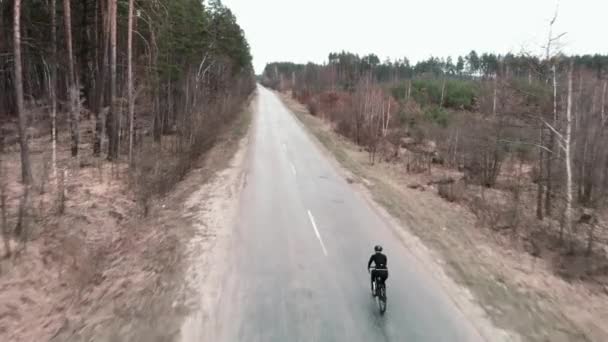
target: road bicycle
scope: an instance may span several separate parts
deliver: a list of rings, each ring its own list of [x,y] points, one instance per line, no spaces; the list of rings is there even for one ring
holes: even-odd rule
[[[381,316],[385,313],[387,305],[386,286],[385,281],[387,277],[384,272],[388,273],[388,270],[382,269],[370,268],[370,272],[373,272],[375,270],[382,272],[377,272],[374,280],[372,284],[372,294],[376,300]]]

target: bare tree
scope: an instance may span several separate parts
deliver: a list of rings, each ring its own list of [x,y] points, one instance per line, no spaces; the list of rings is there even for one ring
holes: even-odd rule
[[[57,65],[58,61],[57,56],[57,36],[56,19],[57,15],[56,6],[56,0],[51,0],[50,6],[51,20],[51,46],[52,56],[49,81],[49,93],[51,101],[51,123],[52,157],[52,174],[54,179],[57,180],[57,124],[56,120],[57,112],[57,100],[55,88],[56,87],[57,71]]]
[[[601,99],[601,113],[602,125],[605,125],[606,119],[606,115],[605,111],[606,107],[606,101],[605,103],[606,98],[607,84],[608,82],[606,81],[603,82],[603,87]]]
[[[6,203],[7,199],[6,190],[6,186],[3,167],[2,162],[1,154],[4,152],[3,149],[4,144],[3,137],[0,137],[0,232],[1,232],[4,245],[4,251],[6,257],[10,256],[11,251],[10,246],[10,240],[9,233],[10,235],[7,219],[7,207]]]
[[[110,6],[103,6],[103,2],[96,3],[97,8],[96,19],[99,23],[97,27],[101,26],[96,35],[97,43],[95,64],[98,71],[95,83],[95,94],[94,98],[95,104],[95,129],[93,147],[93,156],[99,156],[101,152],[101,146],[103,135],[103,119],[104,105],[106,90],[108,69],[109,43],[110,34],[109,13]]]
[[[553,127],[557,126],[558,117],[557,110],[557,74],[556,69],[557,57],[556,59],[557,52],[553,50],[554,45],[558,43],[559,39],[565,35],[565,32],[554,36],[553,33],[553,27],[558,17],[559,8],[557,6],[553,17],[549,24],[548,36],[545,48],[545,58],[546,62],[551,64],[553,93]],[[545,204],[545,211],[546,215],[551,216],[552,201],[551,200],[553,193],[552,189],[553,185],[552,168],[553,160],[557,157],[553,154],[549,154],[546,160],[546,181]],[[555,150],[555,142],[556,140],[555,133],[551,130],[549,145],[550,150]]]
[[[79,108],[80,100],[79,89],[75,73],[72,43],[71,13],[70,0],[63,0],[64,12],[64,17],[66,46],[68,57],[68,85],[67,89],[68,93],[69,101],[71,140],[72,140],[71,151],[72,156],[74,157],[78,155],[79,136],[79,116],[80,112]]]
[[[494,81],[493,93],[492,110],[492,115],[496,116],[497,102],[498,88],[497,84],[497,80],[498,76],[496,75],[495,74]]]
[[[387,101],[387,108],[385,112],[384,110],[384,115],[382,115],[382,137],[386,137],[389,127],[391,115],[391,104],[390,97]]]
[[[541,123],[539,130],[539,134],[538,151],[539,155],[538,164],[537,190],[536,202],[536,218],[542,221],[544,217],[543,206],[544,182],[543,178],[544,176],[544,156],[546,152],[544,145],[544,134],[545,128]]]
[[[0,182],[0,201],[1,229],[3,241],[4,245],[5,257],[9,257],[11,253],[9,232],[7,219],[6,192],[6,187],[4,182]]]
[[[550,129],[548,150],[545,147],[545,130],[547,126],[542,113],[538,113],[542,122],[540,128],[539,145],[539,167],[537,197],[537,218],[543,220],[543,196],[545,200],[544,208],[547,215],[551,215],[552,179],[552,162],[555,157],[553,151],[555,151],[555,133]],[[555,66],[556,60],[553,58],[556,54],[552,47],[567,33],[562,33],[556,36],[553,33],[553,27],[557,19],[559,11],[557,6],[554,15],[550,21],[549,26],[547,42],[545,48],[544,58],[547,63],[551,63],[552,70],[555,71]],[[556,73],[553,72],[553,127],[557,126],[557,88]],[[531,74],[529,74],[529,83],[531,83]]]
[[[128,102],[129,124],[129,163],[132,163],[133,159],[133,146],[134,124],[134,105],[133,82],[132,50],[133,32],[133,22],[134,0],[129,0],[128,19],[127,57],[127,67],[128,89]]]
[[[565,183],[566,199],[566,206],[564,214],[564,226],[569,234],[572,232],[572,211],[573,192],[572,152],[572,126],[573,122],[572,105],[572,95],[573,63],[571,60],[568,75],[568,83],[567,96],[565,130],[566,130],[564,134],[560,133],[553,125],[545,121],[545,124],[556,137],[556,143],[561,151],[564,153],[564,163],[566,175]]]
[[[117,41],[117,0],[108,0],[108,11],[110,30],[110,107],[106,121],[106,130],[109,138],[108,155],[108,160],[115,160],[118,156],[118,114],[116,106],[116,99],[117,87],[116,83]]]
[[[572,167],[571,144],[572,120],[572,95],[573,63],[571,60],[568,75],[568,93],[567,98],[566,121],[566,132],[563,143],[563,147],[565,156],[566,176],[566,207],[564,219],[565,219],[565,224],[568,232],[572,232],[572,203],[573,199],[572,190]]]
[[[32,180],[31,163],[30,165],[28,142],[26,130],[27,120],[24,106],[23,87],[22,62],[21,55],[21,41],[20,34],[21,30],[20,26],[21,6],[21,0],[14,0],[13,7],[14,23],[13,27],[14,49],[14,68],[15,80],[14,84],[18,116],[18,126],[21,161],[22,181],[26,188],[31,184]]]

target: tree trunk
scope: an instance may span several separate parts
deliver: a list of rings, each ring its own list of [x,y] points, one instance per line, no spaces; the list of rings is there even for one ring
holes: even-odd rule
[[[601,113],[602,125],[605,125],[606,119],[606,111],[605,113],[606,105],[605,101],[606,97],[607,85],[608,81],[604,81],[603,86],[601,101]]]
[[[588,143],[588,139],[585,135],[580,138],[584,139],[583,147],[582,156],[579,167],[578,188],[579,189],[578,194],[578,201],[583,204],[586,204],[586,200],[587,186],[588,182],[586,180],[586,167],[587,159]]]
[[[460,131],[457,127],[456,132],[455,142],[454,144],[452,160],[452,167],[458,169],[456,170],[460,170],[460,168],[457,156],[458,152],[459,135],[459,131]]]
[[[133,22],[134,0],[129,0],[128,21],[127,55],[128,91],[128,101],[129,123],[129,162],[131,165],[133,158],[133,148],[134,126],[134,105],[133,82],[132,57],[133,57],[132,49],[133,27]]]
[[[543,147],[544,141],[544,127],[541,126],[539,129],[539,160],[538,164],[539,166],[537,184],[537,198],[536,215],[539,220],[543,220],[544,216],[543,215],[543,200],[544,186],[543,182],[544,172],[544,151]]]
[[[90,64],[89,63],[91,50],[90,52],[91,36],[89,26],[89,1],[85,0],[82,3],[81,22],[80,47],[76,49],[79,51],[78,54],[81,64],[79,69],[80,73],[77,79],[77,84],[82,87],[84,101],[90,106],[91,100],[93,96],[92,93],[92,79],[94,74]],[[79,62],[77,57],[75,64]]]
[[[20,148],[22,181],[24,185],[29,186],[32,181],[32,176],[26,128],[27,120],[24,105],[22,70],[20,28],[21,4],[21,0],[14,0],[13,7],[14,23],[13,27],[14,49],[14,73],[15,80],[14,84],[15,88],[16,101],[18,118],[18,128]]]
[[[387,103],[388,101],[386,115],[385,124],[383,132],[383,137],[386,137],[389,127],[391,115],[390,116],[390,112],[391,102],[389,97],[387,100]]]
[[[443,107],[445,91],[446,81],[444,77],[442,84],[441,93],[441,95],[439,107],[441,108]]]
[[[109,47],[109,28],[108,13],[104,14],[104,8],[103,3],[99,2],[97,5],[97,14],[98,20],[97,24],[98,32],[97,37],[98,41],[97,48],[97,62],[98,75],[96,83],[95,106],[96,117],[95,118],[95,128],[93,148],[93,156],[99,156],[101,152],[101,146],[103,134],[103,112],[106,96],[106,81],[108,65]],[[105,7],[107,11],[110,7]]]
[[[492,113],[495,117],[496,113],[497,101],[497,75],[495,75],[494,82],[493,100],[492,107]]]
[[[565,225],[568,232],[573,233],[572,228],[572,203],[573,199],[572,190],[572,171],[571,148],[572,115],[572,84],[573,62],[570,62],[570,69],[568,73],[568,93],[567,98],[566,121],[566,133],[564,137],[564,146],[566,173],[566,206],[564,220],[565,218]]]
[[[551,217],[552,211],[552,193],[553,189],[552,187],[553,183],[553,179],[552,166],[553,162],[554,154],[548,153],[547,151],[545,159],[546,166],[545,193],[545,200],[544,204],[545,208],[545,216]],[[551,132],[549,145],[553,151],[555,151],[554,147],[555,143],[555,138]]]
[[[10,236],[9,238],[10,233],[8,227],[7,217],[6,192],[5,185],[2,181],[0,184],[0,212],[1,220],[0,224],[1,224],[2,235],[4,246],[4,256],[8,258],[11,254],[10,241]]]
[[[71,15],[70,0],[63,0],[64,10],[64,18],[66,41],[66,45],[68,57],[68,85],[67,89],[69,101],[71,141],[71,154],[74,158],[78,155],[79,133],[79,103],[80,101],[79,90],[75,75],[72,42]]]
[[[554,132],[550,132],[550,140],[549,145],[552,151],[554,151],[553,155],[548,155],[546,162],[547,174],[545,200],[545,213],[547,216],[551,216],[552,206],[552,189],[553,181],[552,166],[554,158],[559,158],[560,153],[558,148],[556,148],[556,137]],[[557,113],[557,78],[556,67],[554,63],[552,66],[552,79],[553,101],[553,127],[557,129],[558,114]]]
[[[57,65],[58,61],[57,54],[57,47],[56,10],[56,0],[51,0],[50,8],[51,20],[51,52],[52,50],[49,86],[49,90],[51,102],[51,126],[52,160],[52,175],[55,182],[57,178],[57,127],[56,123],[57,107],[57,97],[56,93],[57,77]]]
[[[117,42],[116,11],[117,8],[116,3],[117,0],[109,0],[108,2],[109,14],[108,12],[110,27],[110,107],[106,121],[106,128],[109,140],[108,153],[108,160],[114,160],[118,158],[118,114],[116,108],[116,67],[117,55],[116,46]]]
[[[19,237],[22,241],[26,241],[28,231],[27,226],[26,219],[28,208],[29,195],[30,191],[30,187],[31,186],[27,185],[24,187],[24,191],[20,199],[18,213],[17,223],[14,232],[15,236]]]
[[[4,180],[5,179],[3,171],[2,162],[2,154],[4,151],[4,138],[0,135],[0,230],[4,244],[4,251],[5,257],[9,257],[11,253],[10,242],[10,232],[8,228],[7,215],[7,207],[6,203],[7,199],[6,190],[6,184]]]

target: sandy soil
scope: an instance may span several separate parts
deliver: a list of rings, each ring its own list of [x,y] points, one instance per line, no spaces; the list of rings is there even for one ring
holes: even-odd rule
[[[193,309],[186,319],[181,329],[180,341],[208,341],[209,332],[201,330],[203,326],[202,321],[208,322],[207,326],[213,326],[214,319],[213,308],[217,308],[222,289],[222,280],[221,275],[226,271],[219,268],[230,264],[232,236],[232,230],[238,207],[238,201],[240,190],[245,186],[246,176],[243,166],[248,145],[248,136],[241,140],[238,150],[230,162],[230,166],[219,173],[208,183],[203,186],[187,200],[185,206],[194,216],[194,238],[190,240],[187,249],[188,258],[187,285],[194,290],[189,305]]]
[[[26,243],[12,241],[13,253],[10,258],[0,260],[0,341],[47,341],[99,306],[99,301],[108,299],[108,293],[112,295],[111,300],[119,300],[123,293],[123,287],[146,278],[145,274],[130,274],[129,268],[135,260],[121,252],[127,244],[135,254],[141,246],[137,239],[146,237],[138,233],[126,234],[123,228],[139,216],[139,210],[125,183],[124,166],[119,164],[112,165],[101,163],[95,166],[81,159],[82,167],[75,167],[69,160],[68,151],[60,147],[57,153],[59,170],[65,177],[65,213],[58,215],[59,177],[52,178],[48,137],[38,137],[31,142],[31,154],[35,183],[30,193],[31,200],[26,219],[28,230]],[[7,210],[8,226],[13,228],[16,222],[18,203],[23,190],[19,183],[19,156],[15,146],[7,146],[6,153],[2,154],[3,180],[7,190]]]
[[[367,195],[371,202],[377,203],[387,219],[395,221],[402,241],[437,279],[451,296],[458,306],[488,340],[575,341],[581,340],[608,341],[605,321],[608,322],[608,297],[604,292],[590,291],[588,286],[579,282],[568,282],[555,274],[549,262],[506,247],[499,237],[488,229],[480,226],[478,221],[468,208],[458,204],[448,202],[437,196],[437,189],[431,186],[414,189],[407,187],[413,183],[426,184],[425,179],[415,175],[407,174],[402,168],[391,163],[369,164],[367,153],[334,132],[328,124],[308,114],[303,106],[287,96],[282,96],[284,101],[345,169],[345,176]]]

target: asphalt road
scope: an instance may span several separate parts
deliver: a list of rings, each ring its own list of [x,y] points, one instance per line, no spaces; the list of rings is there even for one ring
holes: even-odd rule
[[[238,222],[235,228],[232,257],[226,260],[222,294],[212,322],[202,328],[217,341],[479,341],[479,336],[442,290],[409,253],[390,227],[347,182],[327,159],[294,116],[270,90],[259,87],[259,98],[246,165],[246,185],[241,195]],[[381,316],[370,294],[366,264],[375,244],[382,244],[388,257],[390,276],[387,282],[388,309],[385,315]]]

